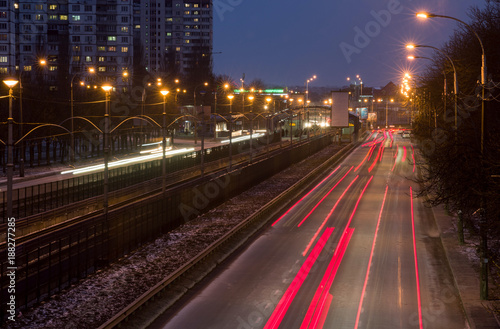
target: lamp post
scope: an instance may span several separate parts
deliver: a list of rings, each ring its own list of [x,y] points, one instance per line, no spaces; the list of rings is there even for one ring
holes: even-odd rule
[[[308,99],[308,84],[317,78],[316,74],[315,76],[314,74],[313,77],[312,77],[306,81],[306,102]]]
[[[251,119],[250,128],[250,163],[252,163],[252,157],[253,151],[252,147],[253,123],[253,108],[254,102],[253,104],[254,96],[252,95],[247,98],[251,101],[250,116],[250,121]]]
[[[473,33],[479,42],[482,51],[481,72],[481,83],[482,87],[481,100],[481,129],[480,146],[481,162],[484,150],[484,122],[485,100],[485,92],[487,73],[485,51],[483,43],[476,31],[468,24],[459,19],[449,16],[422,12],[416,14],[417,17],[422,18],[442,18],[451,19],[464,25],[469,31]],[[481,267],[480,294],[481,299],[488,300],[488,263],[487,242],[486,223],[486,219],[484,216],[483,211],[480,211],[480,226],[481,246],[480,248],[482,252]],[[483,201],[481,200],[480,210],[482,210]]]
[[[448,59],[452,66],[454,74],[454,115],[455,131],[457,134],[458,128],[458,107],[457,103],[458,92],[458,88],[457,73],[456,68],[452,59],[442,50],[438,48],[432,46],[424,45],[407,45],[407,48],[410,49],[421,47],[424,48],[430,48],[435,50],[439,52]],[[413,58],[419,58],[428,59],[430,58],[423,57],[413,56]],[[445,101],[446,99],[446,84],[445,86]],[[445,76],[445,82],[446,80],[446,74]],[[407,58],[411,59],[410,56]],[[445,112],[446,110],[446,105],[445,107]]]
[[[234,95],[229,95],[227,96],[230,101],[229,123],[229,170],[231,170],[232,162],[232,119],[232,101],[234,97]]]
[[[113,86],[107,85],[103,85],[102,88],[106,94],[105,106],[104,125],[104,133],[103,137],[104,149],[104,184],[103,203],[104,215],[107,216],[108,210],[108,193],[109,189],[108,174],[108,166],[110,149],[109,140],[109,108],[110,92]]]
[[[290,103],[290,110],[289,108],[290,114],[289,118],[290,134],[290,146],[294,145],[293,144],[293,133],[292,135],[293,129],[293,113],[292,106],[294,99],[289,99]]]
[[[166,189],[166,135],[166,97],[169,92],[170,91],[165,90],[161,90],[160,92],[163,96],[163,100],[162,127],[162,192],[164,193]]]
[[[486,60],[484,47],[483,43],[481,39],[475,30],[468,24],[454,17],[421,12],[416,14],[417,17],[422,18],[445,18],[454,20],[466,26],[468,30],[474,34],[479,42],[481,47],[482,53],[481,74],[482,96],[481,127],[481,140],[480,147],[481,155],[483,155],[484,145],[484,116],[485,98],[484,96],[486,84],[487,74]]]
[[[9,113],[7,121],[8,127],[8,135],[7,146],[8,150],[7,157],[7,218],[9,221],[13,214],[13,166],[14,168],[13,159],[13,118],[12,111],[13,87],[20,81],[12,79],[2,81],[7,85],[9,89]]]
[[[74,130],[74,78],[80,74],[76,73],[72,76],[70,83],[70,103],[71,125],[71,132],[70,159],[70,163],[74,165],[75,159],[75,151]],[[89,68],[88,71],[89,73],[93,73],[95,72],[94,68]]]
[[[208,86],[208,82],[204,82],[203,84],[199,85],[194,88],[193,97],[193,104],[195,113],[194,113],[196,117],[198,117],[198,113],[196,109],[196,92],[197,88],[201,87],[202,86]],[[195,126],[194,139],[195,145],[197,142],[197,130]]]

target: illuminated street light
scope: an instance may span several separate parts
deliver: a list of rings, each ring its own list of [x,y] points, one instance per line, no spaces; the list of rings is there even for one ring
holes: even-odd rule
[[[252,163],[252,156],[253,154],[252,146],[253,122],[253,111],[254,101],[255,97],[252,95],[247,98],[251,101],[250,118],[251,121],[250,126],[250,163]],[[253,91],[253,88],[252,89]]]
[[[71,133],[70,158],[70,163],[73,165],[75,162],[75,150],[74,129],[74,81],[75,77],[79,75],[79,73],[74,73],[70,81],[70,104],[71,126]],[[89,67],[88,70],[89,73],[94,73],[95,71],[93,67]]]
[[[231,170],[232,160],[232,126],[233,122],[232,117],[232,103],[234,96],[233,94],[229,95],[227,97],[230,101],[229,123],[229,170]]]
[[[2,80],[9,87],[9,111],[7,121],[8,126],[7,155],[7,213],[7,219],[10,223],[13,213],[13,170],[14,166],[13,161],[13,118],[12,111],[13,87],[20,81],[13,79]]]
[[[481,77],[482,93],[481,127],[481,142],[480,147],[481,155],[483,155],[484,147],[484,118],[485,96],[485,91],[487,75],[486,59],[485,55],[485,51],[483,43],[481,39],[475,30],[468,24],[461,20],[454,17],[444,15],[440,15],[424,12],[420,12],[415,15],[419,18],[425,19],[430,18],[444,18],[453,20],[458,22],[464,25],[471,32],[475,35],[481,47],[482,53]]]
[[[458,129],[458,107],[457,103],[458,103],[457,99],[458,95],[458,88],[457,73],[456,68],[453,61],[447,53],[440,49],[432,46],[424,45],[418,45],[410,44],[406,46],[408,49],[421,48],[430,48],[439,52],[444,56],[445,56],[452,66],[454,74],[454,101],[455,127],[455,131],[459,130]],[[430,59],[425,57],[412,56],[408,56],[409,59],[421,58],[426,59]],[[446,102],[446,92],[447,94],[446,86],[446,82],[445,85],[444,98]],[[446,73],[445,78],[446,80]]]
[[[103,138],[104,146],[104,186],[103,201],[104,215],[107,216],[108,210],[108,193],[109,189],[108,174],[108,170],[109,156],[110,150],[108,138],[109,130],[109,106],[110,92],[113,86],[107,85],[103,85],[102,88],[106,94],[105,106],[104,127],[104,134]]]

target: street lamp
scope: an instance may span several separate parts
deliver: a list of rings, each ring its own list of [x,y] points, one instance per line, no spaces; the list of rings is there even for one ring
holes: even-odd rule
[[[13,79],[2,80],[9,87],[9,112],[7,121],[8,127],[8,135],[7,146],[8,150],[7,157],[7,218],[9,221],[13,214],[13,166],[14,168],[13,159],[13,118],[12,111],[13,87],[20,81]]]
[[[70,103],[71,125],[71,134],[70,157],[70,161],[72,165],[74,164],[75,160],[75,150],[74,129],[74,88],[73,90],[74,84],[74,78],[80,74],[76,73],[72,76],[70,83]],[[95,72],[94,68],[90,67],[88,70],[89,73],[93,73]]]
[[[103,201],[104,215],[107,216],[108,210],[108,193],[109,189],[108,174],[108,166],[110,149],[108,137],[109,131],[109,108],[110,92],[113,86],[107,85],[103,85],[102,88],[106,94],[105,106],[104,125],[104,133],[103,137],[104,149],[104,190]]]
[[[454,100],[455,130],[457,133],[458,129],[458,107],[457,102],[458,92],[458,88],[457,73],[456,68],[452,59],[442,50],[438,48],[432,46],[424,45],[416,45],[411,44],[407,45],[408,50],[409,49],[420,48],[418,47],[425,48],[430,48],[435,50],[439,52],[444,56],[445,56],[452,66],[454,74]],[[419,58],[426,59],[430,59],[425,57],[412,56],[407,57],[410,59]],[[445,86],[445,93],[444,98],[445,96],[445,103],[446,101],[446,83]],[[445,82],[446,80],[446,74],[445,76]],[[445,110],[446,112],[446,107]]]
[[[251,119],[250,130],[250,163],[252,163],[252,152],[253,154],[252,145],[253,125],[253,108],[254,102],[253,104],[254,96],[252,95],[247,98],[251,101],[250,117],[251,116],[250,121]]]
[[[415,15],[419,18],[442,18],[451,19],[464,25],[471,32],[475,35],[480,44],[482,53],[481,72],[481,83],[482,87],[481,100],[481,129],[480,146],[481,162],[484,150],[484,121],[485,99],[485,93],[487,74],[485,51],[483,43],[476,31],[468,24],[454,17],[423,12],[420,12]],[[488,272],[487,241],[486,224],[484,216],[481,211],[481,220],[480,229],[482,257],[481,266],[480,295],[481,299],[488,299]],[[481,208],[482,206],[482,200],[481,202]]]
[[[229,123],[229,170],[231,170],[232,160],[232,103],[234,96],[235,95],[229,95],[227,96],[230,101]]]
[[[308,98],[308,86],[309,82],[311,82],[317,78],[316,74],[315,76],[314,74],[313,77],[312,77],[306,81],[306,101]]]
[[[481,77],[482,93],[482,100],[481,123],[481,140],[480,147],[481,155],[483,155],[484,145],[484,121],[485,93],[486,82],[487,76],[487,72],[485,52],[483,43],[481,39],[477,33],[470,25],[466,23],[461,20],[454,17],[423,12],[420,12],[415,15],[419,18],[445,18],[454,20],[466,26],[468,30],[474,34],[479,42],[481,47],[482,53]]]
[[[166,189],[166,153],[165,155],[166,149],[166,97],[169,92],[168,90],[161,90],[160,92],[163,96],[163,107],[162,120],[163,118],[162,125],[162,152],[163,150],[162,157],[162,192],[164,193]]]

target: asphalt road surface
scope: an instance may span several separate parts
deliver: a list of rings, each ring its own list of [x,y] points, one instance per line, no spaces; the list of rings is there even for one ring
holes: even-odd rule
[[[431,211],[415,196],[418,186],[412,179],[419,172],[414,160],[417,153],[410,140],[390,131],[380,131],[372,134],[367,142],[359,147],[309,193],[292,207],[248,247],[225,263],[197,289],[184,298],[180,306],[164,314],[152,324],[150,328],[183,329],[315,328],[466,328],[465,319],[460,302]]]

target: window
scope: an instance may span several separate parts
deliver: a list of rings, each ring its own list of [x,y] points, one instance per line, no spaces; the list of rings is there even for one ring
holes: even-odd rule
[[[73,46],[73,48],[72,48],[74,52],[80,52],[80,46]]]
[[[80,32],[80,26],[78,25],[74,26],[73,27],[73,31],[76,32]]]
[[[91,46],[85,46],[84,50],[86,51],[84,52],[92,52],[93,51],[93,47]]]
[[[128,47],[121,47],[121,52],[123,53],[127,53],[128,51]]]
[[[90,56],[86,56],[85,59],[86,62],[92,62],[92,57]]]
[[[121,27],[121,32],[128,32],[129,28],[128,30],[128,27]]]
[[[57,5],[56,4],[53,4],[49,5],[49,10],[57,10]]]
[[[31,20],[31,15],[29,14],[23,14],[23,20]]]
[[[60,20],[68,20],[68,16],[66,15],[61,15],[59,16]]]
[[[26,41],[31,41],[31,34],[27,34],[23,35],[23,40]]]
[[[45,20],[44,19],[43,15],[39,14],[35,15],[35,20],[41,21]]]
[[[80,11],[80,5],[72,5],[72,11]]]
[[[124,12],[128,12],[129,11],[129,7],[127,6],[121,6],[121,11]]]
[[[91,26],[87,25],[86,27],[85,25],[85,32],[92,32],[93,30],[93,26]]]
[[[36,10],[43,10],[43,4],[38,4],[36,5],[35,6]]]
[[[0,45],[0,51],[2,52],[6,52],[7,50],[7,46],[4,45]]]
[[[116,41],[116,39],[117,41],[116,36],[108,36],[107,40],[110,41]]]
[[[51,65],[50,67],[49,65],[49,70],[52,71],[56,71],[57,70],[57,66]]]
[[[98,69],[99,72],[105,72],[106,71],[106,67],[104,66],[99,66]]]
[[[0,1],[0,7],[7,7],[7,1]]]
[[[72,15],[72,21],[80,21],[81,19],[80,15]]]
[[[23,31],[28,32],[32,31],[31,30],[31,25],[24,25],[23,27]]]
[[[0,56],[0,63],[7,63],[8,61],[8,57],[6,56]]]
[[[104,46],[98,46],[98,51],[106,51],[106,47]]]
[[[72,41],[75,42],[80,42],[80,36],[72,36]]]
[[[126,43],[128,43],[129,39],[128,41],[128,37],[121,37],[121,42]]]
[[[25,65],[23,68],[24,71],[31,71],[32,70],[32,66],[28,65]]]
[[[92,22],[93,20],[93,16],[86,16],[85,19],[86,22]]]
[[[88,12],[92,12],[92,5],[85,5],[85,11]]]
[[[31,52],[32,48],[31,45],[23,45],[23,51],[27,52]]]
[[[104,62],[105,61],[105,57],[103,56],[99,56],[98,59],[99,62]]]
[[[121,22],[124,23],[128,23],[128,17],[124,16],[126,17],[121,17]]]
[[[72,59],[73,62],[79,62],[81,58],[80,56],[73,56]]]
[[[108,51],[112,52],[116,52],[116,47],[114,46],[110,46],[109,48],[108,46]]]
[[[29,4],[23,4],[23,9],[26,10],[31,10],[31,5]]]
[[[49,15],[49,20],[57,20],[58,19],[58,15]]]

